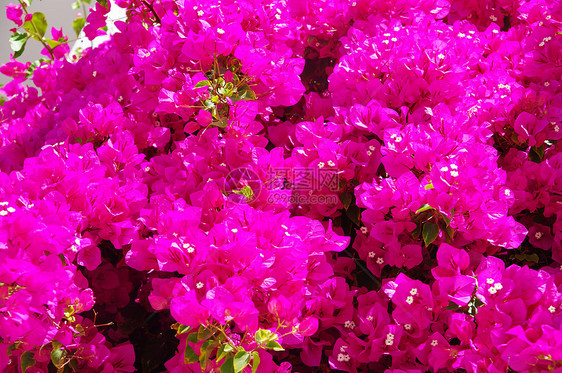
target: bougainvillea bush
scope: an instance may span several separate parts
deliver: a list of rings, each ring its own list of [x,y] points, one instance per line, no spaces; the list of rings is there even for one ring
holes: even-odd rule
[[[43,14],[30,12],[28,2],[7,5],[7,18],[13,21],[12,58],[0,70],[12,79],[0,91],[0,369],[5,372],[330,372],[562,372],[562,2],[553,0],[392,0],[118,0],[128,17],[115,23],[119,31],[99,47],[70,53],[69,38],[47,24]],[[99,2],[74,27],[91,39],[103,33],[110,4]],[[32,63],[20,62],[26,42],[42,42],[45,59]]]

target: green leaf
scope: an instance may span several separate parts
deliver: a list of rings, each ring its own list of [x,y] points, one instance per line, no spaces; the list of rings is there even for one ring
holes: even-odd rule
[[[429,205],[429,204],[425,204],[421,206],[415,213],[416,214],[418,214],[425,211],[433,209],[434,208]]]
[[[260,363],[260,357],[258,351],[254,351],[253,354],[253,358],[252,373],[256,373]]]
[[[212,340],[206,340],[202,345],[200,349],[200,352],[199,361],[201,365],[201,368],[204,372],[207,363],[212,352],[214,351],[218,344],[216,341]]]
[[[451,301],[449,301],[449,303],[447,307],[444,308],[447,310],[455,310],[459,308],[460,306],[457,304]]]
[[[73,21],[72,26],[77,36],[79,36],[81,31],[83,28],[85,24],[85,18],[79,17]]]
[[[354,196],[352,192],[343,192],[339,197],[343,205],[345,210],[347,210],[350,206],[353,201]]]
[[[439,229],[437,225],[433,223],[427,222],[426,224],[425,222],[423,229],[422,234],[424,241],[426,247],[430,244],[435,241],[439,234]]]
[[[434,187],[432,183],[425,185],[424,188],[425,190],[429,190],[434,189]]]
[[[210,329],[203,327],[205,326],[200,326],[198,331],[197,333],[197,337],[198,341],[203,341],[209,339],[214,333],[210,331]]]
[[[527,255],[526,259],[531,262],[536,263],[538,263],[539,259],[539,257],[536,253],[532,253],[534,254]]]
[[[235,373],[237,373],[241,371],[249,364],[251,356],[249,352],[243,350],[238,352],[235,354],[233,362],[234,368]]]
[[[53,49],[62,43],[60,42],[62,41],[58,41],[50,39],[45,39],[45,41],[49,46],[52,50]]]
[[[79,9],[80,5],[80,0],[76,1],[71,4],[72,9],[75,10]]]
[[[34,359],[34,355],[31,351],[27,351],[22,354],[20,359],[21,371],[24,373],[28,368],[33,366],[36,364],[36,360]]]
[[[184,325],[179,323],[175,323],[171,328],[175,330],[177,335],[186,333],[193,329],[192,327]]]
[[[221,365],[220,370],[221,373],[234,373],[234,365],[233,363],[234,359],[233,357],[229,357],[229,358],[225,360],[223,364]]]
[[[361,211],[357,205],[351,205],[346,211],[346,216],[357,226],[361,226]]]
[[[47,22],[43,13],[39,12],[34,12],[31,20],[24,23],[23,25],[24,29],[30,33],[35,40],[41,40],[45,34],[47,29]]]
[[[198,341],[198,333],[196,332],[192,332],[194,333],[189,334],[187,338],[188,341],[193,343],[197,343]]]
[[[199,357],[195,352],[193,348],[188,344],[186,344],[186,347],[184,353],[184,362],[187,363],[194,363],[199,361]]]
[[[539,147],[534,146],[530,148],[529,153],[529,159],[534,162],[536,163],[540,163],[544,159],[545,153],[545,146],[543,145]]]
[[[216,355],[216,362],[218,362],[227,356],[229,352],[233,351],[233,347],[230,344],[224,343],[219,348]]]
[[[15,52],[14,54],[14,58],[16,58],[20,56],[23,52],[25,48],[26,43],[28,39],[28,35],[25,33],[19,33],[15,32],[10,38],[9,41],[11,49]]]
[[[54,366],[58,368],[63,364],[67,354],[66,350],[65,350],[61,348],[61,344],[57,342],[53,342],[53,348],[51,351],[51,360]],[[56,343],[57,345],[54,344]]]
[[[206,86],[210,86],[211,84],[212,83],[208,80],[206,80],[198,82],[195,86],[195,88],[200,88]]]
[[[284,351],[284,348],[276,341],[270,341],[266,343],[265,347],[271,349],[275,351]]]

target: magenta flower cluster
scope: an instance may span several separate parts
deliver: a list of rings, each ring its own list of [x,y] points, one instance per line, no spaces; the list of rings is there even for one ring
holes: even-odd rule
[[[128,12],[127,21],[116,21],[118,32],[100,46],[70,57],[67,43],[43,51],[53,59],[33,64],[11,59],[0,70],[12,80],[0,89],[0,368],[5,372],[245,372],[522,372],[562,372],[562,2],[547,0],[487,1],[475,0],[117,0]],[[83,31],[91,39],[102,34],[109,7],[97,2]],[[18,27],[34,20],[20,5],[9,4],[6,15]],[[53,40],[66,39],[60,30],[52,29]]]

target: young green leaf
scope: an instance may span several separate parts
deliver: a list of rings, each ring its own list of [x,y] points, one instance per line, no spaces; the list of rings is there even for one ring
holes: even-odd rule
[[[227,356],[229,352],[230,352],[234,349],[233,348],[230,344],[224,343],[219,348],[216,355],[216,362],[218,362]]]
[[[243,351],[238,351],[234,357],[233,361],[234,369],[235,373],[237,373],[241,371],[249,364],[251,356],[249,352]]]
[[[265,347],[271,349],[275,351],[284,351],[284,348],[276,341],[270,341],[266,343]]]
[[[195,352],[193,348],[188,344],[186,344],[186,347],[184,353],[184,362],[187,363],[194,363],[199,361],[199,357]]]
[[[254,351],[253,354],[253,360],[252,369],[252,373],[256,373],[260,363],[260,357],[258,351]]]
[[[418,214],[425,211],[433,209],[429,204],[425,204],[421,206],[415,213],[416,214]]]
[[[79,36],[81,31],[83,28],[85,24],[85,18],[79,17],[73,21],[72,26],[77,36]]]
[[[10,38],[9,41],[11,49],[15,52],[14,54],[14,58],[16,58],[20,56],[23,52],[25,48],[26,43],[28,39],[28,35],[25,33],[19,33],[15,32]]]
[[[233,365],[234,358],[232,357],[230,357],[224,361],[220,368],[220,373],[234,373],[234,363]]]
[[[28,21],[23,24],[24,29],[30,33],[35,39],[39,40],[45,35],[47,28],[47,22],[44,14],[40,12],[35,12],[32,16],[32,20]]]
[[[208,80],[206,80],[198,82],[195,86],[195,88],[200,88],[206,86],[210,86],[211,84],[212,83]]]

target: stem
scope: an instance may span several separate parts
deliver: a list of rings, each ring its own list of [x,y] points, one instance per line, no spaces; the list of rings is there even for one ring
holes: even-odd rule
[[[158,22],[160,24],[161,24],[161,20],[157,14],[152,6],[145,0],[141,0],[141,1],[152,13]]]
[[[49,46],[44,40],[42,36],[39,35],[39,32],[32,20],[30,22],[35,32],[35,35],[31,35],[36,37],[47,50],[53,61],[55,58],[52,50]],[[27,7],[23,1],[22,0],[18,0],[22,7],[26,15],[28,15]]]

